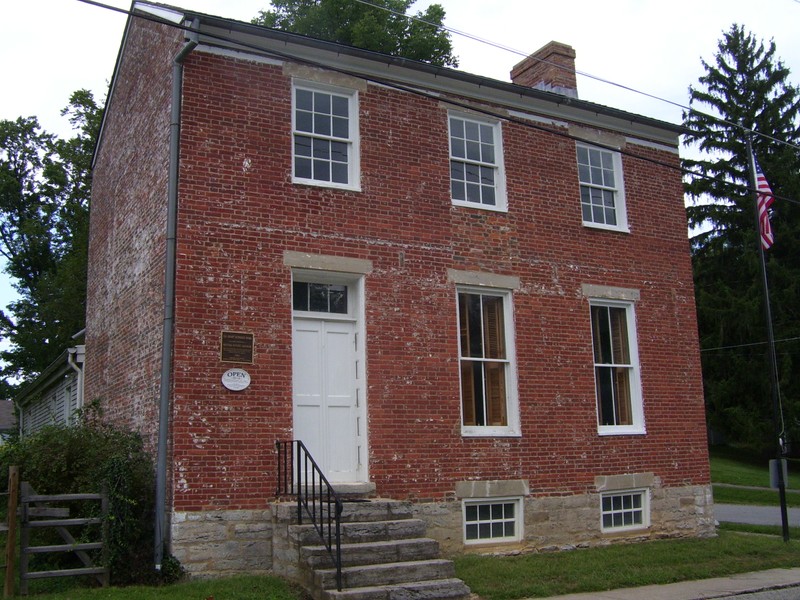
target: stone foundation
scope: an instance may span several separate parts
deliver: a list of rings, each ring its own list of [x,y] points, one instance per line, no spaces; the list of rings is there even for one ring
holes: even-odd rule
[[[273,542],[273,518],[271,509],[259,510],[243,510],[183,512],[173,513],[171,528],[171,551],[191,576],[214,577],[238,573],[259,574],[270,572],[272,568]]]
[[[444,555],[452,556],[467,551],[517,552],[550,551],[672,537],[708,537],[716,535],[711,485],[662,488],[658,478],[646,473],[595,478],[595,491],[579,495],[542,497],[530,496],[526,481],[465,482],[456,487],[456,501],[418,503],[412,504],[414,516],[423,520],[427,527],[426,536],[438,541]],[[271,508],[255,511],[176,512],[172,519],[172,551],[190,575],[206,577],[243,573],[275,573],[293,580],[298,578],[299,547],[288,527],[295,521],[295,504],[276,504]],[[461,498],[487,499],[523,497],[523,539],[517,543],[464,545]],[[649,492],[650,526],[642,529],[609,533],[601,530],[600,496],[603,492],[646,488]]]
[[[604,477],[596,481],[597,492],[570,496],[524,497],[523,539],[518,543],[464,545],[463,540],[462,505],[460,501],[414,504],[415,515],[427,523],[427,535],[440,543],[443,553],[451,556],[466,551],[551,551],[603,545],[617,542],[676,537],[708,537],[716,535],[711,485],[662,488],[658,479],[646,474]],[[600,492],[643,488],[649,489],[650,526],[642,529],[615,532],[602,532],[601,527]],[[481,482],[488,485],[476,494],[457,494],[458,498],[486,499],[519,496],[509,493],[508,482],[497,488],[497,494],[491,492],[493,482]],[[525,489],[525,485],[520,481],[519,489]],[[460,487],[458,491],[463,493],[465,489]]]

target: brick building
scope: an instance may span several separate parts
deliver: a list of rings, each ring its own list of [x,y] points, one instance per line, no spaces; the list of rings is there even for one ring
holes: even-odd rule
[[[86,400],[102,400],[109,418],[140,431],[166,462],[165,509],[171,549],[192,572],[272,569],[277,440],[303,439],[337,489],[412,502],[414,512],[448,553],[492,546],[538,548],[714,533],[693,290],[679,161],[678,126],[577,99],[572,48],[553,42],[513,68],[512,84],[165,6],[136,3],[121,46],[94,164],[86,350]]]

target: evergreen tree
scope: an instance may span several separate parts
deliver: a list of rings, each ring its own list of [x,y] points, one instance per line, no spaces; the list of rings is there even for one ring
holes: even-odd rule
[[[5,268],[19,296],[0,316],[0,336],[11,344],[0,355],[4,363],[0,371],[3,378],[0,396],[8,398],[15,392],[10,380],[28,379],[37,375],[74,342],[71,336],[84,328],[91,160],[102,112],[88,90],[78,90],[61,114],[68,117],[76,133],[71,139],[63,140],[43,131],[35,117],[0,121],[0,252],[6,260]]]
[[[710,426],[732,441],[774,448],[769,370],[754,200],[750,185],[749,157],[746,148],[747,131],[755,131],[753,149],[775,195],[793,200],[775,200],[771,219],[777,242],[767,253],[775,338],[782,341],[800,337],[800,204],[800,154],[794,145],[800,144],[800,93],[789,81],[790,70],[777,58],[774,41],[766,45],[736,23],[722,36],[713,63],[701,61],[705,71],[697,87],[689,87],[691,110],[684,114],[685,141],[702,150],[703,158],[683,160],[684,167],[707,177],[693,177],[685,187],[693,203],[687,208],[690,226],[698,231],[691,240],[703,368],[704,387]],[[778,342],[780,385],[788,425],[797,440],[800,411],[800,342],[796,340]]]
[[[360,48],[430,63],[435,65],[455,67],[459,64],[453,52],[449,33],[441,28],[445,15],[443,7],[438,4],[431,4],[426,10],[415,15],[418,21],[405,15],[415,0],[372,0],[367,3],[356,0],[271,0],[272,10],[261,11],[252,21],[254,23]]]

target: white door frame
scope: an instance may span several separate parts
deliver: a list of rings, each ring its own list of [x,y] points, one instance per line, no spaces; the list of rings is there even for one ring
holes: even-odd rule
[[[368,481],[368,467],[366,383],[364,308],[363,275],[300,269],[294,269],[292,273],[293,287],[295,282],[330,284],[347,286],[347,312],[343,314],[298,310],[293,307],[292,315],[292,333],[294,345],[295,323],[314,320],[329,322],[348,322],[353,324],[355,351],[354,379],[355,421],[354,428],[356,433],[355,448],[356,463],[353,480],[335,481],[326,475],[333,483],[362,483]],[[293,364],[293,430],[297,432],[295,402],[294,377],[299,366]],[[322,463],[324,473],[325,457],[314,456],[315,460]]]

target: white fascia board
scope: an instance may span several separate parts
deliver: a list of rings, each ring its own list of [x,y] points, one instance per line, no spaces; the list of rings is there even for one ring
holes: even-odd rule
[[[132,12],[139,11],[156,17],[168,22],[179,24],[184,20],[184,13],[168,9],[162,6],[153,5],[145,2],[134,2]]]

